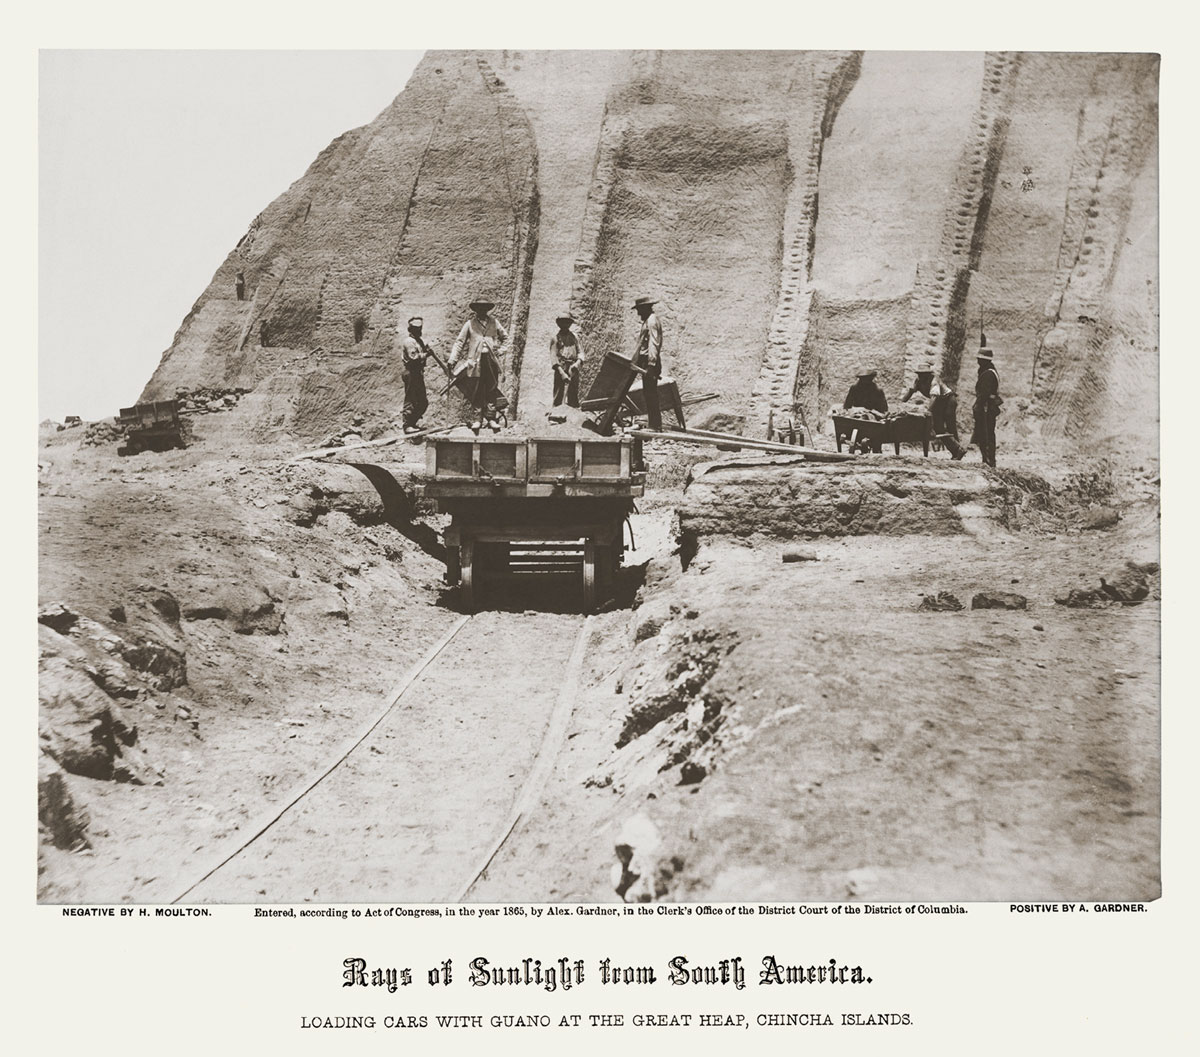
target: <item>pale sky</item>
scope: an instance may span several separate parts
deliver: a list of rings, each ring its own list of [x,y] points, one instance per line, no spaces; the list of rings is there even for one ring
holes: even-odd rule
[[[86,421],[112,416],[136,400],[188,311],[254,217],[304,172],[319,152],[341,133],[372,121],[403,88],[423,52],[217,51],[42,51],[39,81],[39,420],[79,413]]]

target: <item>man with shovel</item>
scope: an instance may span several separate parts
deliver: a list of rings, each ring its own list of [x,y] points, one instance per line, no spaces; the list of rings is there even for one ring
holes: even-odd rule
[[[449,363],[453,376],[452,384],[458,385],[470,401],[476,413],[470,427],[478,432],[485,420],[492,424],[493,429],[499,429],[498,415],[509,404],[500,389],[503,374],[501,357],[507,351],[509,336],[505,328],[491,313],[495,302],[482,298],[471,302],[469,306],[473,314],[464,324],[452,348]]]

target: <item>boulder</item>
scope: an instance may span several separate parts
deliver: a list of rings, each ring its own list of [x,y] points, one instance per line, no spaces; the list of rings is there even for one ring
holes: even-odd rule
[[[261,587],[250,584],[221,584],[212,586],[208,593],[185,603],[181,609],[184,621],[217,620],[227,622],[238,634],[262,634],[275,635],[281,632],[284,613]]]
[[[1158,574],[1159,566],[1154,562],[1140,563],[1129,561],[1123,567],[1108,575],[1100,577],[1099,588],[1069,590],[1066,594],[1055,598],[1056,604],[1074,608],[1098,608],[1113,603],[1128,605],[1137,604],[1147,599],[1151,593],[1150,577]]]
[[[1100,577],[1101,590],[1115,601],[1125,604],[1131,604],[1143,601],[1149,594],[1149,586],[1146,576],[1135,568],[1128,566],[1106,577]]]
[[[817,561],[818,557],[816,553],[810,550],[806,550],[795,548],[788,548],[783,551],[782,560],[785,563],[794,563],[810,561]]]
[[[991,591],[974,594],[971,603],[971,610],[984,609],[1027,610],[1027,598],[1022,595],[1010,592]]]
[[[69,773],[95,779],[140,784],[154,783],[160,776],[136,745],[138,728],[95,679],[65,656],[42,657],[39,673],[39,738],[41,749]]]
[[[50,628],[59,633],[64,635],[68,634],[78,621],[78,615],[60,603],[55,602],[46,604],[40,607],[38,613],[38,623]]]
[[[1106,529],[1117,525],[1120,519],[1120,515],[1115,509],[1105,506],[1096,506],[1085,511],[1083,518],[1083,529],[1094,530]]]

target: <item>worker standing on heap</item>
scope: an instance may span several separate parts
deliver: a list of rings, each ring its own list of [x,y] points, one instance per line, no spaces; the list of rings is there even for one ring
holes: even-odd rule
[[[418,432],[420,421],[428,407],[428,401],[424,373],[425,364],[430,354],[422,338],[423,320],[420,316],[408,319],[408,332],[402,344],[402,377],[404,388],[403,427],[405,434]]]
[[[495,303],[485,297],[471,302],[469,306],[473,314],[463,325],[451,351],[449,366],[454,376],[464,373],[475,382],[469,389],[469,398],[476,415],[470,427],[478,432],[485,420],[492,422],[494,430],[500,427],[495,421],[499,411],[507,406],[507,400],[500,391],[503,380],[502,356],[507,352],[509,337],[505,328],[491,313]],[[461,359],[463,366],[456,371]]]
[[[637,297],[632,308],[637,312],[642,323],[634,358],[635,365],[643,369],[642,383],[649,428],[654,431],[662,431],[661,409],[659,404],[658,381],[662,373],[662,328],[653,309],[657,302],[649,297]]]
[[[978,373],[975,390],[974,417],[974,428],[971,443],[979,446],[984,464],[996,467],[996,439],[995,432],[996,420],[1003,402],[999,393],[998,373],[995,369],[992,352],[982,343],[977,357]]]
[[[916,368],[916,380],[903,396],[900,403],[907,403],[918,393],[928,402],[933,432],[937,440],[951,453],[951,459],[961,460],[967,450],[959,443],[957,421],[957,398],[953,390],[939,379],[935,380],[935,372],[931,366],[923,363]]]
[[[245,280],[243,270],[238,270],[235,279],[235,287],[236,299],[243,302],[245,293]]]
[[[570,330],[575,321],[569,312],[555,318],[559,329],[551,340],[550,349],[553,360],[553,406],[560,406],[565,399],[568,407],[579,408],[579,384],[581,368],[585,360],[584,348],[578,336]]]
[[[875,369],[865,366],[859,368],[856,375],[857,380],[849,389],[843,405],[847,409],[855,407],[864,408],[886,414],[888,410],[888,402],[885,394],[875,381],[877,373]]]

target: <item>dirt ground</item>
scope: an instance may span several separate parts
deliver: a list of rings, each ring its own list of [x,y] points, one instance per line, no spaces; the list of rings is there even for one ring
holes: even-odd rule
[[[1117,474],[1119,524],[1089,531],[1070,518],[1019,534],[998,527],[946,537],[872,536],[818,540],[803,546],[812,560],[784,563],[782,542],[706,540],[685,572],[674,549],[673,512],[688,460],[662,458],[633,526],[639,549],[628,556],[627,602],[591,618],[580,692],[546,787],[469,897],[474,900],[614,900],[622,878],[616,846],[630,847],[645,897],[676,899],[1150,899],[1158,893],[1158,600],[1077,610],[1054,604],[1070,587],[1091,588],[1125,561],[1157,559],[1157,488],[1151,468]],[[42,841],[38,896],[45,902],[167,902],[189,887],[295,784],[329,766],[404,673],[457,619],[438,564],[381,521],[376,493],[348,467],[198,450],[117,460],[109,449],[80,446],[77,433],[45,436],[41,468],[41,595],[114,631],[132,627],[140,591],[165,591],[178,601],[177,642],[187,658],[187,684],[163,695],[147,689],[117,703],[161,781],[138,785],[65,774],[66,789],[86,814],[91,847],[71,852]],[[237,858],[187,897],[198,901],[441,901],[457,891],[505,824],[544,735],[580,621],[568,595],[521,601],[475,618],[348,761]],[[923,595],[949,591],[968,607],[979,590],[1027,595],[1027,611],[917,612]],[[420,465],[420,448],[400,445],[385,458]]]
[[[1149,899],[1159,894],[1158,602],[1096,610],[1067,609],[1052,602],[1062,587],[1092,582],[1113,556],[1146,545],[1144,540],[1009,537],[982,541],[965,535],[930,546],[926,539],[873,537],[813,543],[814,561],[784,565],[781,545],[714,543],[657,594],[677,611],[631,666],[616,649],[598,655],[619,665],[613,673],[598,664],[562,767],[545,796],[546,807],[494,867],[479,897],[509,898],[554,880],[544,894],[553,900],[612,898],[614,851],[633,819],[636,833],[650,831],[659,898],[739,900],[834,900]],[[703,686],[703,696],[721,701],[721,724],[699,752],[708,776],[689,785],[661,727],[614,751],[639,666],[654,669],[699,627],[724,635],[735,645]],[[1028,611],[915,612],[923,592],[951,591],[968,605],[974,592],[991,589],[1027,594]],[[580,800],[568,823],[551,809],[570,793]],[[614,614],[608,635],[629,635]],[[593,834],[582,848],[576,834]]]

